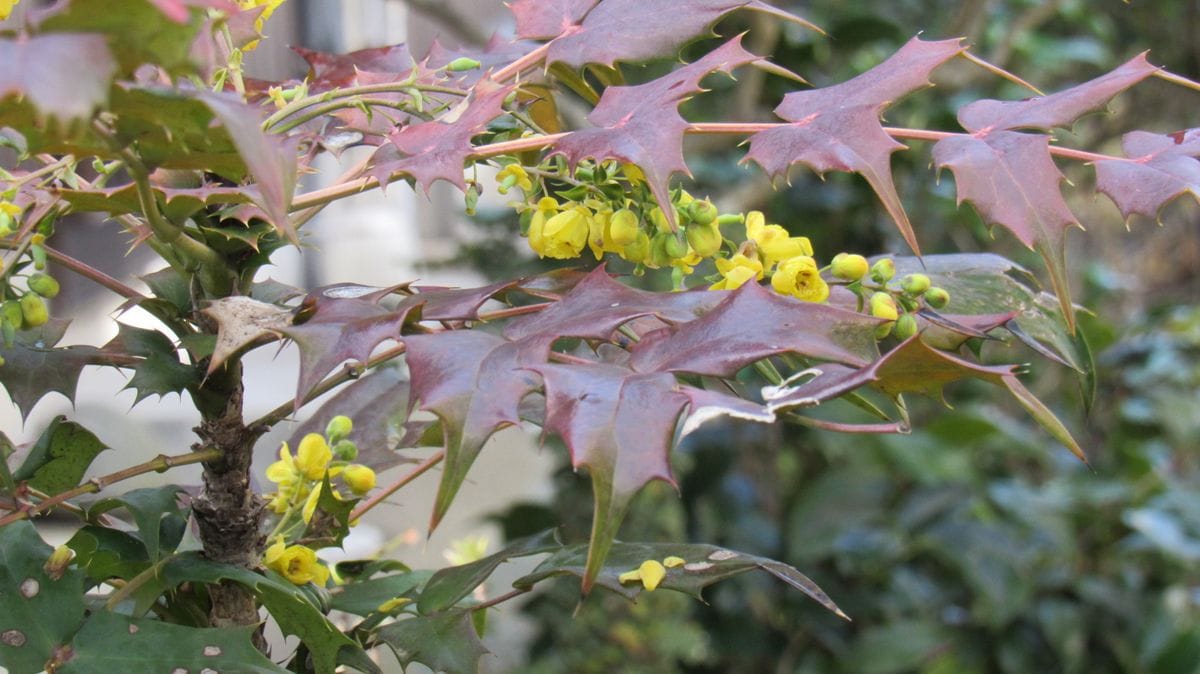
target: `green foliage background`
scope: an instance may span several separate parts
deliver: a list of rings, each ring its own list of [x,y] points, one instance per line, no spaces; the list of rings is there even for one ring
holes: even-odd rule
[[[847,625],[798,596],[782,593],[770,578],[744,578],[709,590],[707,606],[656,593],[633,607],[617,597],[594,597],[569,621],[578,599],[572,586],[537,596],[524,610],[539,625],[528,673],[605,672],[937,674],[1060,672],[1200,673],[1200,496],[1195,438],[1200,437],[1200,269],[1196,255],[1196,204],[1180,202],[1163,214],[1164,228],[1137,221],[1127,233],[1116,210],[1098,202],[1072,204],[1091,232],[1073,238],[1077,299],[1103,316],[1082,321],[1097,360],[1094,407],[1083,383],[1067,368],[1038,367],[1032,388],[1081,394],[1055,396],[1068,423],[1081,430],[1095,470],[1090,472],[1010,409],[982,396],[944,417],[929,400],[913,409],[918,429],[908,436],[839,435],[781,426],[724,425],[692,438],[680,451],[681,498],[665,487],[648,490],[627,522],[625,539],[707,541],[781,559],[805,569],[855,620]],[[858,1],[793,6],[830,32],[828,41],[783,28],[770,44],[748,45],[821,85],[842,81],[875,64],[920,29],[929,40],[965,34],[982,56],[1050,91],[1077,83],[1150,48],[1152,61],[1195,79],[1200,73],[1200,53],[1192,44],[1200,16],[1198,3],[978,0],[956,3]],[[692,165],[705,192],[742,208],[759,208],[825,253],[903,248],[868,186],[854,176],[830,175],[827,184],[797,168],[789,188],[770,192],[759,176],[735,166],[732,143],[727,154]],[[997,248],[971,209],[956,209],[950,179],[937,186],[904,177],[928,171],[927,147],[895,155],[897,180],[926,252]],[[960,63],[941,88],[918,94],[888,114],[895,124],[955,129],[954,110],[967,95],[1026,96],[1024,91]],[[1182,128],[1194,99],[1167,98],[1150,85],[1120,99],[1109,114],[1090,117],[1068,133],[1115,148],[1130,112],[1153,108],[1163,132]],[[523,504],[497,516],[511,538],[573,517],[573,536],[584,536],[590,514],[587,482],[563,468],[552,505]],[[743,115],[765,120],[784,83],[763,80],[756,100],[729,100]],[[501,220],[496,238],[463,253],[500,277],[513,269],[495,269],[496,244],[519,245]],[[1037,259],[1003,234],[998,251],[1038,269]],[[718,27],[727,36],[757,19],[741,16]],[[1069,167],[1071,181],[1091,181],[1087,168]],[[687,112],[692,119],[719,116],[697,105]]]

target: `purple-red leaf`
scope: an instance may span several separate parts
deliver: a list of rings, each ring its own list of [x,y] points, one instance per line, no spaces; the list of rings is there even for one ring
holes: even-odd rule
[[[632,368],[642,372],[667,371],[729,377],[743,367],[763,358],[789,352],[820,360],[834,361],[859,366],[869,363],[879,355],[872,330],[880,321],[855,312],[818,304],[808,303],[780,295],[754,283],[748,283],[728,296],[723,303],[699,319],[649,334],[633,347]]]
[[[573,132],[555,143],[554,153],[564,155],[572,166],[589,157],[600,161],[611,158],[640,166],[657,201],[670,221],[674,222],[674,209],[670,207],[668,184],[673,173],[688,171],[683,155],[683,137],[688,124],[678,111],[679,104],[702,90],[699,84],[708,74],[718,71],[729,74],[735,68],[760,59],[744,49],[738,36],[694,62],[650,82],[634,86],[614,86],[607,88],[588,119],[596,127]]]
[[[679,47],[705,34],[709,26],[735,10],[742,8],[768,12],[813,28],[811,24],[757,0],[604,0],[589,11],[585,2],[519,2],[513,5],[521,37],[552,37],[549,32],[556,23],[560,29],[548,48],[547,63],[562,63],[577,68],[590,64],[614,65],[618,61],[635,62],[673,55]]]
[[[821,89],[789,93],[776,109],[776,115],[792,123],[760,132],[751,137],[747,159],[756,162],[772,177],[785,176],[794,163],[804,163],[818,173],[834,170],[860,173],[876,192],[911,248],[919,254],[919,246],[893,180],[890,163],[892,153],[905,148],[885,132],[880,121],[882,112],[898,99],[930,84],[929,76],[938,66],[962,52],[961,41],[957,39],[929,42],[914,38],[880,65],[846,82]]]
[[[1164,206],[1183,194],[1191,194],[1196,200],[1200,199],[1200,129],[1191,129],[1167,135],[1138,131],[1130,132],[1123,137],[1122,147],[1127,160],[1105,160],[1096,162],[1097,189],[1110,197],[1128,220],[1135,214],[1155,218]]]
[[[465,190],[464,163],[474,150],[471,139],[484,131],[491,121],[504,114],[503,101],[513,88],[484,82],[476,86],[470,100],[462,103],[457,115],[449,113],[453,121],[434,120],[404,127],[389,136],[390,144],[382,146],[373,159],[372,173],[382,184],[386,184],[390,175],[397,172],[408,174],[427,192],[435,180],[445,180]]]
[[[393,74],[393,80],[399,80],[411,72],[416,62],[405,44],[390,46],[365,49],[343,54],[334,54],[316,51],[294,46],[291,48],[308,63],[310,70],[308,77],[310,91],[316,92],[356,85],[361,72]]]
[[[99,35],[62,33],[32,36],[18,40],[0,38],[0,95],[0,99],[13,95],[27,99],[40,115],[67,122],[90,117],[94,110],[107,101],[110,84],[118,68],[105,38]]]

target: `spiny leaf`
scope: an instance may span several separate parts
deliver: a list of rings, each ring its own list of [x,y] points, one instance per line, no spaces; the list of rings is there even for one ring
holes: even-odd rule
[[[28,481],[31,486],[53,496],[78,486],[88,468],[99,453],[108,449],[94,434],[75,422],[66,421],[64,416],[60,415],[53,419],[35,443],[19,469],[12,474],[17,481]]]
[[[430,578],[421,592],[417,607],[421,614],[427,615],[451,608],[481,584],[503,563],[511,559],[554,551],[561,547],[554,529],[514,540],[502,550],[472,563],[441,569]]]
[[[520,39],[550,39],[555,38],[580,22],[599,0],[515,0],[508,5],[516,19],[516,34]]]
[[[68,567],[58,579],[50,578],[44,567],[54,550],[40,538],[31,522],[21,521],[0,528],[0,665],[11,674],[37,674],[58,648],[66,643],[84,619],[84,575],[78,567]]]
[[[165,486],[132,490],[118,497],[102,500],[90,505],[88,509],[89,518],[120,508],[126,509],[134,519],[140,539],[146,550],[147,559],[153,562],[160,560],[161,552],[172,552],[179,543],[186,527],[188,511],[179,506],[179,497],[183,490],[174,484]]]
[[[71,653],[56,671],[65,674],[111,674],[115,672],[167,672],[184,671],[237,672],[247,674],[284,674],[288,671],[276,665],[254,647],[250,639],[257,627],[198,628],[167,623],[157,620],[132,618],[107,611],[93,613],[71,642]]]
[[[780,295],[755,283],[748,283],[727,296],[723,302],[707,314],[695,320],[651,333],[633,347],[631,364],[634,369],[643,372],[667,371],[730,377],[742,368],[760,359],[787,352],[822,360],[830,360],[863,366],[879,354],[871,330],[880,321],[855,312],[818,304],[804,302]]]
[[[396,45],[364,49],[342,54],[333,54],[292,46],[291,49],[304,59],[310,68],[307,78],[311,92],[320,92],[354,85],[358,83],[358,75],[363,72],[392,74],[398,81],[410,73],[416,61],[405,44]]]
[[[602,0],[589,11],[583,2],[517,3],[512,6],[520,28],[523,24],[529,33],[544,32],[557,20],[560,28],[549,37],[557,36],[550,44],[546,59],[551,64],[560,62],[575,68],[590,64],[613,66],[618,61],[637,62],[674,54],[680,46],[706,34],[708,27],[735,10],[744,8],[767,12],[815,29],[812,24],[757,0]],[[520,37],[535,37],[522,31]],[[570,19],[571,24],[561,25]]]
[[[475,674],[478,670],[478,659],[489,652],[484,646],[475,629],[469,611],[457,610],[430,616],[412,616],[384,626],[377,631],[376,638],[393,649],[401,663],[405,667],[414,662],[424,664],[435,672],[443,672],[447,674]]]
[[[949,167],[955,175],[959,202],[971,201],[987,223],[1000,225],[1011,231],[1026,246],[1039,252],[1045,261],[1070,332],[1074,332],[1075,320],[1067,279],[1064,247],[1066,228],[1080,225],[1061,196],[1060,183],[1064,178],[1055,165],[1049,151],[1049,136],[1019,133],[1012,129],[1031,128],[1047,130],[1072,123],[1079,116],[1103,106],[1115,95],[1154,73],[1158,69],[1148,63],[1143,54],[1105,75],[1055,94],[1019,101],[981,100],[965,106],[959,113],[959,123],[972,134],[950,137],[937,142],[932,153],[938,168]]]
[[[218,327],[216,342],[207,370],[208,375],[217,370],[225,361],[251,347],[275,341],[282,337],[284,328],[291,325],[293,311],[244,296],[235,296],[217,299],[200,311],[214,320]]]
[[[384,185],[392,173],[401,172],[411,176],[427,193],[434,181],[444,180],[462,189],[466,186],[463,174],[465,161],[473,151],[472,138],[485,130],[488,123],[504,114],[503,102],[513,88],[486,82],[476,86],[470,99],[461,103],[463,107],[451,114],[453,121],[434,120],[406,126],[389,136],[390,143],[381,147],[374,157],[371,172]]]
[[[108,99],[109,86],[116,72],[116,65],[103,36],[83,34],[34,35],[17,41],[0,37],[0,63],[6,64],[0,71],[0,99],[13,95],[32,104],[40,116],[54,118],[65,124],[87,118]],[[7,107],[14,106],[11,102],[0,103],[0,121],[4,120]]]
[[[434,571],[406,571],[400,573],[348,583],[334,588],[331,592],[333,609],[365,617],[373,613],[377,613],[380,606],[391,600],[401,598],[415,599],[416,590],[433,576]]]
[[[412,460],[395,451],[397,438],[402,435],[409,408],[409,383],[395,367],[378,370],[353,382],[328,399],[312,416],[296,427],[289,441],[290,446],[297,447],[301,439],[309,433],[321,433],[332,418],[340,414],[353,419],[353,430],[348,439],[354,442],[359,452],[356,462],[372,467],[378,472]]]
[[[620,574],[637,569],[644,560],[662,560],[671,555],[685,560],[682,566],[669,568],[659,587],[685,593],[700,600],[703,588],[730,577],[752,570],[763,570],[804,593],[840,617],[848,618],[816,583],[792,567],[774,560],[741,553],[710,545],[674,543],[660,544],[614,542],[611,553],[596,577],[596,584],[631,599],[635,598],[644,591],[641,583],[622,584],[619,579]],[[527,589],[545,579],[566,574],[584,577],[588,552],[585,545],[571,545],[563,548],[545,560],[532,572],[514,582],[515,587]]]
[[[573,132],[555,143],[553,154],[563,154],[572,167],[588,157],[601,161],[610,158],[637,165],[643,172],[656,200],[672,223],[675,219],[674,209],[670,207],[668,184],[673,173],[688,171],[683,155],[683,138],[687,123],[678,111],[679,105],[701,90],[700,83],[708,74],[718,71],[728,73],[740,66],[756,61],[760,58],[743,49],[739,35],[695,62],[647,83],[634,86],[614,86],[607,88],[588,119],[596,127]]]
[[[175,221],[180,221],[206,206],[224,204],[242,204],[251,202],[252,196],[243,188],[208,183],[196,188],[173,188],[160,185],[153,186],[155,193],[163,205],[164,213]],[[78,212],[83,211],[103,212],[115,215],[142,212],[135,184],[130,183],[116,187],[96,188],[86,190],[58,189],[53,192]]]
[[[181,393],[199,382],[198,372],[192,367],[181,362],[174,346],[168,337],[159,331],[140,328],[119,322],[119,334],[103,348],[107,352],[141,357],[140,361],[133,366],[134,375],[125,387],[136,391],[135,403],[151,395],[163,396],[169,393]]]
[[[930,74],[939,66],[963,51],[960,39],[932,42],[913,39],[878,66],[846,82],[821,89],[789,93],[774,112],[791,124],[760,132],[751,137],[746,160],[757,162],[771,177],[785,176],[793,163],[804,163],[818,173],[834,170],[861,173],[876,192],[912,250],[919,254],[920,249],[892,177],[890,162],[893,153],[906,147],[891,138],[883,129],[879,116],[892,103],[915,90],[928,86]]]
[[[1128,160],[1104,160],[1096,162],[1097,189],[1111,198],[1128,221],[1135,214],[1156,219],[1162,208],[1179,196],[1187,193],[1200,202],[1200,128],[1165,135],[1136,130],[1127,134],[1122,138],[1122,150]]]

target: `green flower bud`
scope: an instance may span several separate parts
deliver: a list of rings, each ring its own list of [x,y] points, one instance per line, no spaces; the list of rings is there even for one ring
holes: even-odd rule
[[[915,273],[909,274],[903,277],[900,282],[901,287],[904,292],[914,296],[919,296],[928,290],[932,284],[927,274]]]
[[[12,325],[15,329],[20,329],[23,324],[23,313],[19,302],[13,298],[4,302],[0,307],[0,314],[4,323],[8,325]]]
[[[666,234],[665,239],[664,250],[671,260],[679,259],[687,255],[688,251],[688,243],[675,234]]]
[[[35,269],[40,271],[45,269],[47,259],[47,255],[44,246],[36,243],[30,246],[30,253]]]
[[[625,245],[621,253],[621,257],[626,260],[631,262],[640,263],[646,262],[651,250],[651,241],[647,233],[640,229],[636,233],[636,237],[634,241]]]
[[[877,340],[885,339],[892,331],[896,324],[893,320],[889,322],[884,323],[877,326],[874,331],[874,335]]]
[[[624,208],[614,212],[609,221],[609,239],[615,246],[628,246],[636,241],[640,232],[637,215],[630,209]]]
[[[944,289],[940,287],[931,287],[924,292],[924,299],[929,306],[936,309],[944,308],[950,300],[949,293]]]
[[[864,277],[869,271],[869,263],[863,255],[844,253],[839,253],[831,260],[830,271],[835,278],[850,281],[857,281]]]
[[[19,299],[19,303],[22,314],[24,325],[30,328],[38,327],[46,323],[49,317],[48,310],[44,302],[41,297],[34,293],[28,293]]]
[[[685,234],[688,242],[695,253],[705,258],[710,257],[720,250],[723,239],[718,229],[714,225],[693,223],[686,227]]]
[[[51,580],[58,580],[62,578],[75,555],[74,551],[65,545],[59,545],[54,550],[43,566],[43,570]]]
[[[462,72],[477,69],[481,66],[480,61],[467,57],[459,57],[447,64],[446,69],[451,72]]]
[[[27,282],[28,288],[39,295],[46,298],[52,298],[58,295],[60,290],[60,286],[56,279],[47,274],[41,273],[34,273],[29,278]]]
[[[654,226],[657,232],[662,233],[669,233],[671,229],[670,225],[662,209],[656,206],[649,211],[648,220]]]
[[[873,281],[881,284],[885,283],[893,278],[895,274],[895,266],[894,261],[890,258],[885,258],[876,262],[870,269],[870,274]]]
[[[343,439],[336,442],[332,449],[334,458],[341,461],[352,461],[358,457],[358,449],[355,443],[349,440]]]
[[[659,267],[668,266],[675,257],[671,253],[668,247],[677,247],[677,244],[671,244],[670,241],[675,240],[674,234],[666,233],[658,233],[652,239],[650,245],[650,252],[648,264],[653,267]]]
[[[718,225],[724,226],[727,225],[742,224],[745,220],[744,214],[740,213],[734,214],[721,214],[717,219]]]
[[[918,326],[914,315],[906,313],[899,317],[894,326],[892,333],[898,340],[904,340],[909,338],[916,334]]]
[[[687,206],[689,215],[694,222],[701,225],[708,225],[715,221],[719,214],[715,206],[706,199],[703,200],[696,200]]]
[[[325,433],[327,438],[330,443],[335,443],[349,436],[353,429],[353,423],[351,419],[344,415],[337,415],[330,420],[326,426]]]

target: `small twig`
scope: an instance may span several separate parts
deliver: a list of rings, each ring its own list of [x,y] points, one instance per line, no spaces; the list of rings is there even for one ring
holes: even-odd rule
[[[1200,91],[1200,84],[1190,79],[1162,69],[1154,71],[1153,76],[1168,82],[1191,89],[1196,91]]]
[[[529,592],[531,590],[518,588],[470,607],[469,610],[474,611],[490,608],[496,605],[510,600]]]
[[[349,516],[348,521],[353,521],[359,519],[366,513],[384,501],[388,497],[414,480],[441,462],[446,457],[444,448],[432,455],[408,473],[362,503]]]
[[[346,87],[304,97],[290,103],[269,116],[262,124],[263,131],[271,131],[275,126],[302,110],[314,106],[327,104],[335,100],[367,95],[389,93],[407,93],[413,90],[429,93],[437,93],[462,97],[469,93],[457,88],[416,83],[408,80],[403,81]]]
[[[481,312],[477,314],[476,319],[482,322],[497,320],[534,313],[541,311],[555,303],[552,302],[541,303],[519,306],[488,312]]]
[[[553,41],[550,41],[543,44],[524,56],[516,60],[492,74],[490,79],[496,82],[503,82],[520,75],[524,70],[540,63],[548,52],[549,48]]]
[[[6,526],[14,522],[35,517],[46,511],[58,506],[73,498],[88,494],[96,493],[111,485],[134,477],[153,472],[163,472],[175,467],[199,463],[216,459],[222,456],[223,452],[217,448],[208,448],[182,455],[174,456],[160,455],[148,461],[102,476],[94,478],[74,488],[55,495],[29,508],[12,513],[0,519],[0,527]]]

